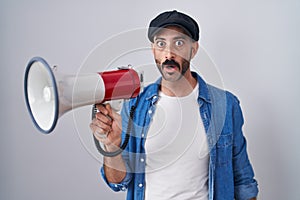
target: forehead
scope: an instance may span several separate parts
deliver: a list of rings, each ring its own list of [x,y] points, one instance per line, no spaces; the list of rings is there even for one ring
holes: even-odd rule
[[[181,38],[186,39],[190,38],[187,34],[185,30],[177,26],[168,26],[164,28],[160,28],[162,29],[158,31],[154,37],[154,41],[155,40],[159,38],[167,39],[168,38]]]

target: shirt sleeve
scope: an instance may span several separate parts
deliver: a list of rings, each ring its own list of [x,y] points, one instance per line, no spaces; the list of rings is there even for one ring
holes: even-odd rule
[[[122,156],[124,163],[126,167],[126,175],[122,182],[118,183],[114,183],[108,182],[105,173],[103,165],[100,170],[101,174],[102,177],[105,182],[113,191],[117,192],[121,191],[125,191],[128,189],[129,183],[130,183],[132,179],[132,175],[130,167],[128,163],[129,163],[129,156],[128,154],[129,148],[128,144],[127,146],[123,152],[122,151]],[[126,102],[123,103],[122,112],[121,110],[122,122],[122,142],[124,141],[126,132],[125,132],[127,127],[129,114],[129,102],[124,101]]]
[[[235,199],[240,200],[244,200],[252,198],[257,196],[258,192],[258,187],[257,182],[254,178],[254,172],[248,157],[247,150],[246,140],[244,136],[242,131],[242,127],[244,123],[242,112],[238,100],[235,96],[234,100],[233,113],[234,139],[233,137],[233,159],[234,181],[234,187]]]
[[[122,191],[126,191],[128,188],[128,186],[132,178],[132,177],[131,173],[126,173],[126,175],[122,182],[118,183],[112,183],[108,182],[108,181],[105,175],[104,169],[105,168],[101,167],[101,173],[102,177],[105,182],[113,191],[117,192]]]

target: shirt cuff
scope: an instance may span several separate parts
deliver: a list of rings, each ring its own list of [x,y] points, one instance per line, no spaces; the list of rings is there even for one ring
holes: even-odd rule
[[[235,198],[239,200],[247,200],[254,197],[257,197],[258,193],[258,191],[257,182],[255,181],[252,183],[247,185],[243,185],[235,187]]]
[[[105,168],[101,167],[101,173],[102,177],[106,183],[112,190],[117,192],[120,191],[126,191],[128,187],[130,180],[131,182],[131,177],[132,177],[130,173],[126,173],[126,175],[124,179],[123,178],[122,182],[118,183],[112,183],[108,182],[108,181],[105,175],[104,169]]]

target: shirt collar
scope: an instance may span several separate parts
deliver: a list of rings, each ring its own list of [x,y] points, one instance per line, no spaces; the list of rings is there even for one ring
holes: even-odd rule
[[[201,100],[203,100],[209,103],[211,103],[211,100],[210,95],[208,89],[207,83],[195,72],[192,72],[192,76],[197,79],[197,81],[199,85],[199,92],[198,103]]]
[[[208,91],[208,87],[206,82],[195,72],[192,72],[192,76],[197,79],[197,81],[199,85],[199,93],[198,102],[202,100],[203,100],[209,103],[211,102],[211,99]],[[160,77],[157,81],[150,85],[149,84],[147,91],[146,89],[147,95],[147,100],[152,99],[153,103],[157,103],[156,102],[158,99],[158,95],[160,88],[162,78]]]

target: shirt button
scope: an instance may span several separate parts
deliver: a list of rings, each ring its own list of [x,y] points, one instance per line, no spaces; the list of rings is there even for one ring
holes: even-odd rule
[[[142,186],[143,188],[143,184],[141,182],[138,186],[141,188]]]
[[[148,113],[151,114],[152,114],[152,110],[149,110]]]
[[[144,138],[145,136],[145,134],[142,134],[141,137]]]
[[[143,162],[144,162],[144,158],[141,158],[140,161]]]

